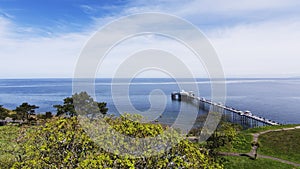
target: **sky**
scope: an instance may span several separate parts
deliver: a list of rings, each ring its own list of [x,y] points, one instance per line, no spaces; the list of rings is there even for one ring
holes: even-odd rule
[[[86,44],[95,33],[106,25],[121,17],[138,13],[149,12],[158,12],[177,16],[195,25],[209,40],[217,53],[226,77],[300,77],[300,0],[189,0],[155,0],[151,1],[141,0],[52,0],[0,0],[0,78],[39,78],[72,77],[79,57]],[[161,38],[153,37],[136,37],[119,46],[119,52],[111,52],[111,57],[106,60],[106,65],[99,68],[98,77],[112,77],[112,65],[117,65],[118,61],[122,60],[122,51],[130,47],[139,48],[141,44],[147,44],[151,47],[160,46],[176,49],[176,43]],[[184,61],[200,77],[205,76],[205,70],[189,61]],[[161,76],[150,72],[144,76],[149,77]],[[183,60],[189,60],[185,56],[178,56]],[[119,29],[127,29],[126,24]],[[108,37],[114,35],[108,33]]]

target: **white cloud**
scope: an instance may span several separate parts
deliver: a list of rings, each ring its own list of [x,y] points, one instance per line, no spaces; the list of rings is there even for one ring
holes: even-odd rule
[[[245,75],[278,76],[282,75],[287,76],[300,75],[300,50],[299,46],[300,42],[300,21],[290,20],[278,20],[268,22],[237,26],[232,28],[211,31],[209,36],[218,53],[223,65],[225,71],[227,75]]]
[[[142,12],[154,10],[171,13],[185,18],[193,23],[198,24],[199,29],[208,25],[210,29],[204,28],[204,31],[215,47],[218,53],[224,68],[225,74],[229,76],[270,76],[274,77],[283,76],[300,76],[300,50],[299,46],[300,42],[300,1],[296,0],[243,0],[239,1],[233,0],[216,0],[212,1],[210,0],[178,1],[172,1],[160,0],[153,2],[149,5],[142,8],[133,7],[134,11]],[[142,4],[147,2],[143,0]]]
[[[9,31],[8,28],[9,27],[12,25],[10,21],[7,19],[3,17],[0,17],[0,37],[4,37],[8,36]]]
[[[183,17],[191,21],[204,20],[215,19],[213,29],[208,30],[204,30],[210,40],[215,47],[218,53],[226,75],[231,76],[235,75],[244,76],[251,74],[257,76],[278,76],[283,73],[285,76],[300,75],[299,62],[300,50],[299,46],[300,42],[300,19],[297,10],[300,5],[300,1],[294,0],[267,0],[261,1],[257,0],[249,1],[245,0],[239,1],[235,1],[231,0],[225,1],[218,0],[214,1],[205,0],[182,3],[182,1],[169,1],[162,0],[153,2],[147,1],[129,4],[128,7],[121,12],[113,16],[108,16],[100,18],[93,18],[93,23],[86,26],[86,31],[75,33],[68,33],[45,38],[45,37],[34,35],[35,28],[21,28],[6,17],[0,17],[0,78],[29,77],[72,77],[76,62],[81,50],[89,38],[95,30],[119,17],[137,12],[147,12],[152,11],[170,13]],[[228,17],[229,19],[237,17],[245,18],[252,17],[260,17],[260,12],[270,13],[271,17],[265,17],[249,22],[247,20],[237,21],[231,25],[218,25],[218,19],[215,15]],[[169,41],[156,41],[158,46],[167,46],[171,48],[176,46],[168,42]],[[136,24],[120,27],[120,32],[123,29],[138,29]],[[81,6],[88,12],[94,12],[96,9],[89,6]],[[142,39],[135,42],[138,44],[132,43],[132,47],[139,47]],[[111,70],[108,68],[104,74],[110,75]],[[112,34],[107,34],[107,39],[113,36]],[[27,32],[25,35],[19,32]],[[187,63],[193,65],[193,63],[189,62]],[[209,18],[202,17],[204,15]]]
[[[185,14],[206,13],[221,13],[225,15],[229,13],[230,14],[234,13],[236,14],[237,12],[242,13],[250,11],[267,10],[274,10],[285,9],[293,7],[300,5],[300,2],[297,0],[238,0],[240,1],[232,0],[225,0],[227,1],[221,0],[195,0],[182,5],[180,11],[179,9],[179,13]]]
[[[2,9],[0,9],[0,16],[7,18],[11,18],[9,19],[16,18],[14,16],[6,12]]]
[[[152,1],[140,0],[138,2],[134,1],[130,4],[135,8],[138,8],[142,10],[154,8],[154,10],[158,10],[158,9],[176,14],[183,15],[191,14],[210,13],[221,13],[226,15],[227,12],[231,13],[251,11],[264,10],[285,10],[293,8],[296,10],[300,3],[298,0],[242,0],[238,1],[234,0],[192,0],[190,1],[174,0],[171,2],[168,0],[156,0]],[[143,8],[139,8],[140,5]]]
[[[40,37],[34,37],[22,36],[13,31],[18,29],[12,24],[11,24],[6,20],[5,22],[1,22],[0,31],[0,73],[1,71],[0,77],[3,78],[28,77],[71,77],[73,72],[74,67],[78,56],[82,47],[89,36],[86,34],[68,34],[50,38]]]
[[[80,7],[85,13],[90,14],[91,14],[97,11],[98,10],[93,7],[89,5],[80,5]]]
[[[102,62],[99,68],[98,73],[98,77],[111,77],[118,70],[120,65],[125,64],[125,61],[134,56],[138,55],[141,53],[148,56],[144,59],[139,62],[137,60],[134,65],[128,66],[128,69],[132,69],[133,67],[137,67],[145,62],[149,62],[153,61],[154,56],[151,56],[153,50],[161,51],[161,53],[157,52],[162,60],[170,54],[174,60],[178,59],[186,66],[190,69],[190,73],[195,76],[207,77],[206,73],[205,68],[202,63],[194,53],[182,43],[173,39],[159,35],[155,35],[151,34],[151,35],[136,36],[129,39],[123,41],[112,49],[105,58]],[[155,74],[153,71],[157,69],[153,67],[145,72],[144,73],[150,77],[154,77],[157,75],[163,74],[157,70]],[[174,76],[177,75],[182,75],[185,73],[181,72],[184,68],[173,67],[172,71]],[[169,71],[167,67],[160,67],[162,70]],[[172,67],[172,62],[169,62],[168,66]],[[158,66],[161,61],[156,60]],[[180,77],[186,77],[185,75]],[[151,73],[148,72],[152,72],[152,76]]]

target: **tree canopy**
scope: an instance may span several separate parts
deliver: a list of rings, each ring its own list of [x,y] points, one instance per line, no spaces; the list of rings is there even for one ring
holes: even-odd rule
[[[4,119],[9,116],[9,111],[2,106],[4,105],[0,105],[0,119]]]
[[[89,114],[93,116],[98,115],[96,114],[101,114],[103,115],[107,113],[108,109],[107,107],[106,109],[106,103],[104,102],[97,102],[90,96],[89,96],[87,92],[82,92],[78,93],[75,93],[72,97],[68,97],[64,99],[64,101],[63,105],[54,105],[53,107],[57,109],[57,116],[63,115],[64,114],[71,117],[76,116],[79,114],[83,115],[85,114]]]
[[[36,114],[35,113],[35,109],[39,108],[39,107],[35,105],[31,105],[25,102],[26,103],[23,103],[14,110],[17,114],[17,118],[20,119],[24,120],[22,121],[29,120],[29,116],[32,115]]]

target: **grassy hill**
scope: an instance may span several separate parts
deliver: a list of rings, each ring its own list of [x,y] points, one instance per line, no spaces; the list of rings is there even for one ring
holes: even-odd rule
[[[281,126],[269,126],[250,129],[243,131],[239,132],[237,139],[230,144],[225,146],[220,149],[221,152],[231,152],[236,154],[239,153],[248,153],[251,151],[251,147],[253,143],[253,135],[258,135],[258,145],[259,145],[257,153],[259,155],[263,155],[277,158],[291,162],[295,163],[300,164],[300,143],[299,145],[300,137],[300,130],[293,127],[300,126],[300,125],[283,125]],[[265,169],[300,168],[300,167],[293,165],[284,163],[277,160],[268,159],[257,157],[259,158],[255,160],[250,158],[246,156],[225,156],[224,158],[226,162],[225,164],[225,168],[229,168],[248,169],[261,169],[259,168]],[[293,130],[285,130],[293,128]]]
[[[300,129],[295,129],[297,130],[280,131],[267,133],[262,135],[259,137],[260,145],[261,145],[258,152],[260,154],[271,156],[290,161],[295,162],[300,164],[300,143],[299,145],[300,139]]]

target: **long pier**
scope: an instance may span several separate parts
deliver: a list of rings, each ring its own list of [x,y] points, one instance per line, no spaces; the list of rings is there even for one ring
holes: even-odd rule
[[[280,125],[280,123],[261,117],[254,115],[249,111],[243,111],[218,103],[213,102],[202,97],[196,97],[193,92],[190,92],[182,91],[180,92],[173,92],[171,95],[172,100],[182,101],[191,102],[196,102],[200,109],[206,110],[207,111],[211,110],[211,111],[220,113],[224,114],[227,121],[230,121],[234,123],[238,123],[242,125],[243,126],[250,128],[261,126],[274,125]]]

